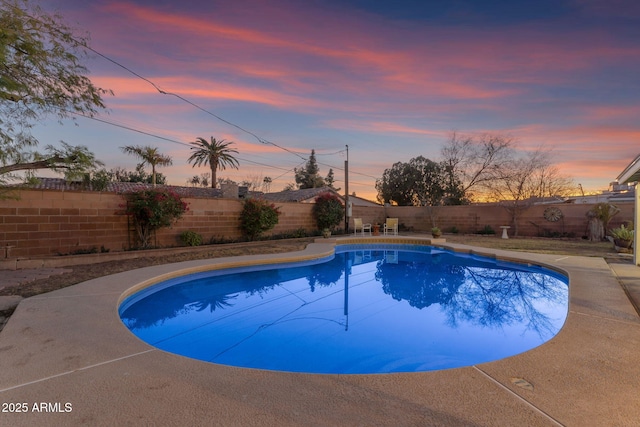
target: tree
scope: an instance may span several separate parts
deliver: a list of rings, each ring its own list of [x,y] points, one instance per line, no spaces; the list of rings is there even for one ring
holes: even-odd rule
[[[298,189],[318,188],[327,186],[337,191],[341,190],[334,187],[335,178],[333,169],[331,167],[326,177],[322,178],[320,175],[315,153],[313,148],[309,157],[304,167],[299,169],[295,168],[294,167],[295,179]]]
[[[319,230],[331,230],[343,221],[345,213],[343,204],[338,196],[330,192],[325,192],[316,197],[312,212],[316,220]]]
[[[324,182],[327,187],[331,188],[336,191],[340,191],[340,188],[336,188],[334,185],[335,180],[334,173],[332,168],[330,168],[328,173],[326,177],[324,178]]]
[[[263,192],[265,193],[269,193],[272,182],[273,181],[272,178],[267,176],[263,178],[262,189]]]
[[[317,188],[325,186],[325,182],[323,178],[319,176],[319,167],[318,167],[315,155],[315,151],[313,148],[304,168],[294,168],[295,178],[296,184],[298,185],[298,189]]]
[[[172,164],[172,159],[168,156],[161,154],[156,147],[144,146],[125,146],[121,147],[122,151],[135,156],[142,160],[141,165],[148,164],[152,167],[152,185],[156,187],[157,181],[156,170],[156,166],[167,166]]]
[[[441,148],[442,161],[448,181],[453,188],[458,188],[458,192],[462,194],[462,200],[475,199],[477,195],[473,190],[482,192],[486,184],[494,179],[496,171],[506,166],[512,158],[514,140],[510,137],[502,135],[486,134],[476,137],[460,135],[454,131],[445,145]]]
[[[264,180],[262,175],[258,174],[249,174],[241,183],[241,185],[246,187],[250,191],[260,191],[264,186]]]
[[[195,187],[209,187],[210,173],[203,173],[199,175],[195,175],[191,178],[187,180],[187,184],[190,184]]]
[[[31,161],[24,161],[11,164],[4,163],[0,168],[0,176],[4,174],[10,175],[17,171],[31,171],[41,169],[50,169],[56,172],[64,173],[67,179],[71,179],[82,178],[86,174],[94,170],[103,164],[84,146],[72,146],[61,141],[61,148],[57,148],[52,145],[45,146],[46,154],[42,154],[34,152],[27,153],[23,153],[23,159],[31,158]],[[4,160],[8,153],[0,148],[0,161]]]
[[[605,238],[609,223],[613,217],[619,213],[620,209],[614,205],[606,202],[602,202],[594,205],[586,214],[588,221],[588,241],[600,241]]]
[[[189,164],[193,162],[193,167],[209,164],[211,171],[211,187],[215,188],[217,181],[217,169],[224,170],[228,166],[237,169],[239,164],[237,160],[233,155],[239,152],[230,146],[233,142],[228,142],[223,139],[217,140],[212,136],[209,143],[204,138],[198,137],[195,142],[190,143],[194,146],[191,147],[192,153],[188,160]]]
[[[275,205],[264,200],[250,198],[245,200],[242,211],[240,215],[240,227],[250,240],[256,240],[261,234],[274,228],[278,222],[278,218],[281,212]]]
[[[209,187],[209,184],[211,177],[210,173],[201,173],[200,176],[200,185],[203,187]]]
[[[563,196],[567,194],[575,187],[569,178],[561,174],[557,168],[552,163],[551,151],[545,149],[541,147],[533,151],[519,155],[515,155],[500,168],[493,172],[493,179],[484,184],[490,191],[489,195],[491,199],[500,203],[510,213],[514,229],[514,235],[518,236],[518,220],[522,213],[531,207],[538,198],[554,196]]]
[[[132,219],[138,238],[143,249],[149,247],[152,233],[161,228],[170,226],[175,221],[181,217],[187,210],[187,204],[175,193],[167,189],[149,189],[136,192],[126,193],[124,197],[126,201],[125,212]]]
[[[144,163],[138,163],[134,171],[130,171],[120,167],[114,168],[107,172],[110,182],[120,182],[143,183],[153,184],[153,175],[144,171]],[[160,185],[166,185],[166,178],[162,173],[156,172],[156,183]]]
[[[77,114],[92,117],[105,107],[102,96],[112,92],[95,86],[86,75],[88,71],[81,63],[88,37],[77,36],[62,20],[60,16],[47,14],[38,7],[30,5],[26,0],[0,0],[0,129],[0,184],[19,177],[14,172],[26,171],[27,175],[38,169],[51,169],[58,172],[64,172],[68,178],[75,178],[95,169],[98,163],[85,146],[74,147],[63,143],[61,149],[48,145],[42,154],[34,150],[39,142],[30,132],[34,124],[53,114],[61,119]]]
[[[395,203],[401,206],[436,206],[446,204],[448,199],[445,175],[442,165],[420,156],[412,159],[407,163],[397,162],[389,169],[385,169],[382,178],[376,181],[376,188],[378,192],[378,200],[383,203]]]

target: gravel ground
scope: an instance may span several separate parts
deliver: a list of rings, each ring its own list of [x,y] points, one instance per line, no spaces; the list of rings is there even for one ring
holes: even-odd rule
[[[243,255],[290,252],[302,250],[316,238],[303,238],[286,240],[204,246],[196,248],[191,252],[169,255],[157,256],[114,261],[85,265],[68,266],[64,267],[67,272],[36,280],[0,289],[0,296],[13,295],[18,295],[24,298],[59,289],[99,277],[149,266],[199,259],[204,259]]]

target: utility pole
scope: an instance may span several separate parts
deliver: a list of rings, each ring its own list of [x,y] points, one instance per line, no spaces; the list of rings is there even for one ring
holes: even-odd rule
[[[349,148],[346,144],[346,159],[344,164],[345,176],[345,224],[344,231],[345,229],[345,234],[349,234],[349,191],[348,168],[349,152]]]

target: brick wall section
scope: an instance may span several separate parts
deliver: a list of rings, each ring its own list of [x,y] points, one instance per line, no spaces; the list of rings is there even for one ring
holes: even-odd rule
[[[487,225],[494,229],[497,233],[501,233],[500,226],[511,226],[510,235],[513,235],[513,225],[510,216],[505,209],[499,206],[483,205],[472,205],[468,206],[453,206],[428,208],[422,207],[403,207],[393,206],[384,208],[386,217],[398,217],[402,226],[418,231],[430,231],[432,224],[430,210],[438,227],[447,232],[456,227],[460,233],[476,233]],[[519,236],[547,236],[553,233],[578,237],[586,235],[588,220],[586,214],[593,205],[589,204],[556,204],[552,205],[536,205],[526,210],[518,221]],[[633,219],[633,202],[615,204],[622,211],[614,217],[608,227],[613,228]],[[547,221],[543,216],[545,209],[555,207],[561,210],[563,214],[563,218],[556,222]]]
[[[276,234],[293,231],[299,229],[303,229],[310,233],[316,230],[317,226],[312,214],[313,205],[308,203],[274,203],[281,211],[278,223],[274,229],[266,235]]]
[[[204,243],[213,240],[217,241],[242,238],[242,233],[239,227],[239,219],[242,208],[242,201],[235,199],[206,199],[184,198],[188,205],[190,210],[177,222],[170,228],[165,228],[158,231],[156,238],[157,246],[172,246],[181,245],[179,236],[183,231],[190,230],[202,234]],[[266,236],[294,231],[302,228],[309,233],[316,229],[315,222],[312,217],[311,212],[312,205],[297,203],[277,203],[276,206],[280,208],[281,213],[278,224],[269,232],[265,233]]]
[[[240,237],[241,233],[238,227],[238,218],[243,205],[238,200],[222,199],[207,199],[183,198],[188,205],[188,210],[183,217],[169,228],[161,228],[156,234],[154,244],[161,247],[181,245],[180,235],[183,231],[190,230],[201,234],[206,244],[212,239],[236,239]]]
[[[0,246],[12,245],[11,258],[46,256],[72,253],[77,251],[103,247],[111,251],[122,251],[130,248],[135,235],[129,233],[127,216],[121,213],[124,200],[122,196],[111,193],[57,191],[51,190],[25,190],[20,193],[20,200],[0,200]],[[190,210],[171,227],[157,231],[153,244],[161,247],[181,245],[179,235],[187,229],[202,234],[204,241],[240,238],[239,217],[243,203],[235,199],[207,199],[185,198]],[[289,232],[302,228],[309,232],[316,228],[311,212],[312,205],[295,203],[276,204],[281,207],[282,214],[276,227],[269,234]],[[0,258],[4,255],[4,251],[0,251]]]
[[[48,190],[27,190],[21,192],[19,200],[0,200],[0,246],[11,245],[11,258],[21,258],[73,253],[78,250],[103,247],[113,252],[128,249],[131,245],[127,217],[121,213],[123,200],[121,196],[111,193],[56,191]],[[398,217],[400,225],[418,231],[429,232],[431,228],[431,213],[440,228],[447,233],[454,225],[460,233],[475,233],[488,224],[499,234],[501,225],[512,225],[506,210],[496,206],[474,205],[430,208],[418,207],[353,207],[353,217],[362,217],[365,223],[384,223],[385,217]],[[206,199],[188,198],[189,210],[173,227],[159,230],[154,243],[162,247],[181,245],[179,236],[182,231],[192,230],[201,234],[206,242],[212,239],[235,239],[241,237],[239,226],[239,216],[243,202],[233,199]],[[586,213],[592,205],[560,204],[555,206],[562,210],[565,218],[555,223],[544,219],[543,212],[549,205],[535,206],[526,211],[519,222],[520,236],[535,236],[552,232],[570,234],[580,237],[585,234],[587,227]],[[317,229],[311,213],[313,204],[299,203],[279,203],[282,214],[276,227],[269,234],[277,234],[302,229],[311,232]],[[632,219],[633,203],[618,203],[621,213],[615,217],[610,226],[614,227]]]
[[[112,250],[122,250],[126,247],[127,237],[127,220],[125,216],[116,214],[123,199],[115,194],[50,191],[21,191],[19,200],[0,200],[0,245],[15,246],[11,251],[12,257],[23,257],[44,256],[62,253],[68,253],[78,249],[103,246]]]
[[[374,207],[354,206],[352,210],[352,218],[363,218],[363,223],[378,224],[383,224],[386,219],[385,208],[381,206],[379,207]],[[349,226],[351,229],[353,226],[353,220],[351,220]]]

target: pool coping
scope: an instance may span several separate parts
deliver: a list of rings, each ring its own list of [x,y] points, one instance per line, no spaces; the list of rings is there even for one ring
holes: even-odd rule
[[[95,279],[64,289],[23,300],[0,335],[0,394],[3,402],[26,402],[28,412],[4,414],[12,425],[37,425],[42,423],[111,425],[118,423],[202,424],[207,419],[223,425],[453,425],[632,425],[640,416],[640,394],[636,379],[640,373],[637,352],[640,342],[640,320],[620,285],[616,273],[600,258],[520,253],[450,244],[442,239],[382,235],[378,237],[319,239],[300,252],[191,261],[145,268]],[[570,282],[569,313],[564,327],[554,339],[528,352],[502,360],[469,367],[422,373],[374,375],[317,375],[261,371],[210,364],[162,352],[137,339],[120,323],[116,305],[133,290],[188,271],[314,259],[332,253],[335,244],[363,243],[390,243],[427,242],[450,250],[493,257],[507,261],[533,263],[568,274]],[[32,404],[49,403],[47,413],[34,411]],[[64,411],[66,402],[72,405],[72,411]]]

